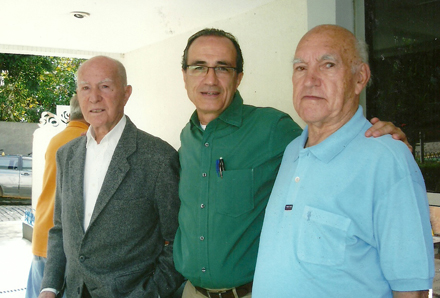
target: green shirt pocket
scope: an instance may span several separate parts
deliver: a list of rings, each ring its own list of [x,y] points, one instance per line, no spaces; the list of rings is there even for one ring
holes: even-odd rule
[[[218,213],[235,217],[242,215],[250,211],[254,208],[253,189],[253,169],[247,169],[245,170],[227,170],[222,173],[223,177],[216,179],[215,187],[214,191],[216,200],[215,204],[217,208]]]

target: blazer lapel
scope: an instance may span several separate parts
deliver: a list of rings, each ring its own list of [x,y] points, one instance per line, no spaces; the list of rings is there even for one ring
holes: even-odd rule
[[[117,190],[130,168],[130,165],[127,158],[136,151],[137,129],[135,125],[134,125],[127,116],[127,122],[120,139],[116,147],[111,161],[103,182],[103,184],[97,199],[89,226],[91,226]]]
[[[75,211],[79,222],[81,227],[84,233],[83,225],[84,223],[84,175],[86,152],[86,137],[82,137],[78,147],[75,147],[75,150],[72,149],[71,159],[68,162],[67,168],[69,169],[71,185],[70,185],[72,197],[71,199],[74,200]]]

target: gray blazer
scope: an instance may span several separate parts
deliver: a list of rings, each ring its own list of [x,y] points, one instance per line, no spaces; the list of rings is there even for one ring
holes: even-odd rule
[[[138,129],[127,117],[127,123],[113,155],[94,209],[90,224],[87,230],[83,229],[84,210],[83,187],[86,147],[86,136],[80,137],[60,148],[57,154],[57,181],[54,217],[54,227],[49,231],[48,257],[41,288],[54,288],[60,290],[64,282],[67,297],[81,297],[84,283],[93,298],[126,297],[169,297],[181,284],[182,276],[175,270],[173,260],[173,241],[178,224],[177,217],[180,204],[178,196],[178,155],[175,149],[165,142]]]

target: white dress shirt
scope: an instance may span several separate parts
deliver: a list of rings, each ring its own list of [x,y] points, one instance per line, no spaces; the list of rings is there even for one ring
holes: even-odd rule
[[[99,144],[96,142],[93,128],[90,126],[87,132],[86,154],[86,158],[84,174],[84,231],[86,231],[90,223],[94,208],[103,183],[105,177],[114,152],[124,129],[126,124],[126,117],[124,115],[115,127],[108,133],[104,137]]]

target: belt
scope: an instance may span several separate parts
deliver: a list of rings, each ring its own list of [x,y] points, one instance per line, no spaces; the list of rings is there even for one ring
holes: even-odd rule
[[[222,291],[210,290],[196,286],[195,285],[196,290],[205,296],[209,298],[237,298],[234,294],[234,290],[236,291],[237,295],[239,298],[244,296],[252,292],[252,286],[253,282],[249,282],[249,283],[230,289]]]

